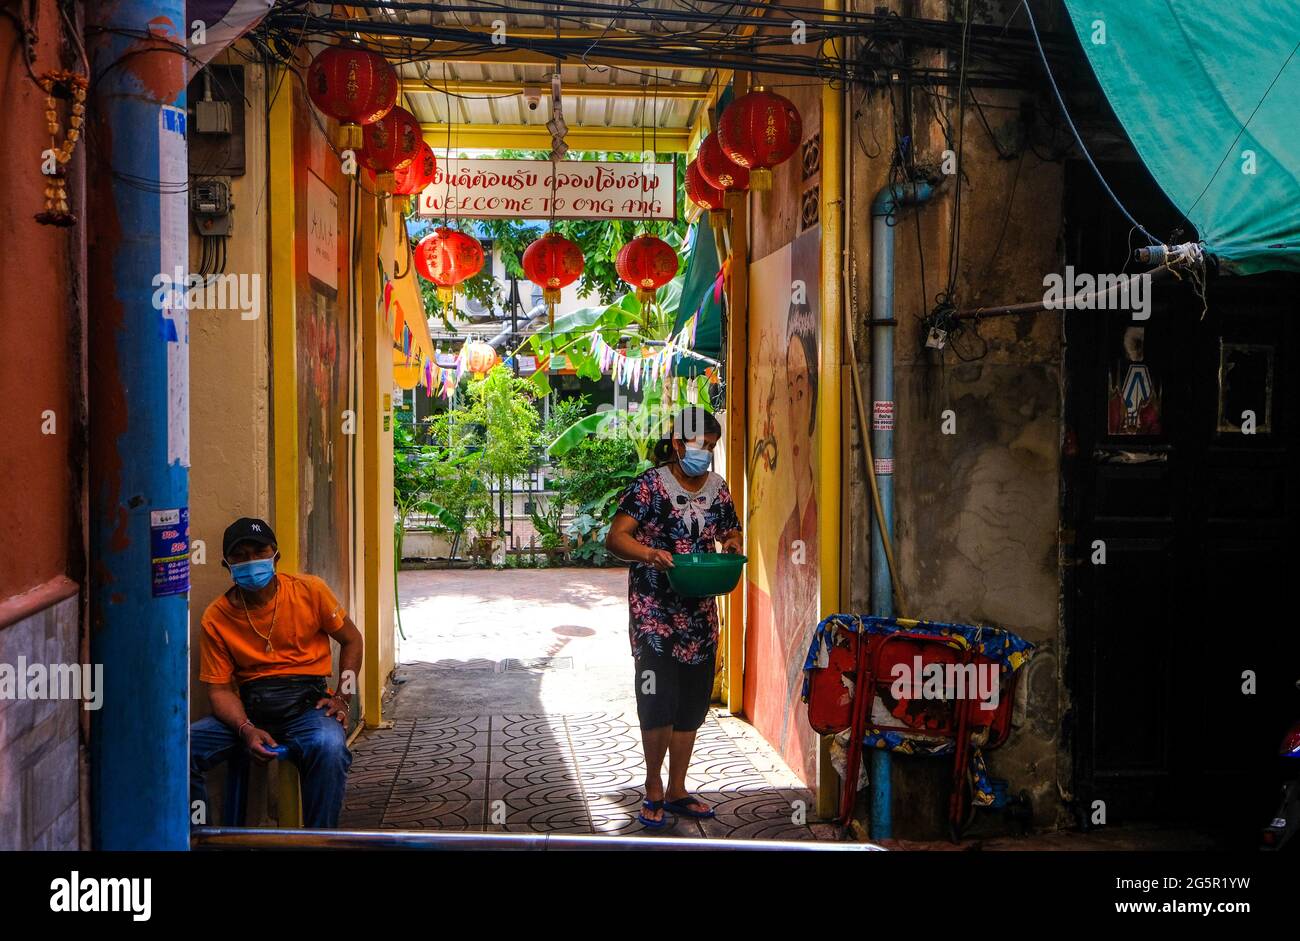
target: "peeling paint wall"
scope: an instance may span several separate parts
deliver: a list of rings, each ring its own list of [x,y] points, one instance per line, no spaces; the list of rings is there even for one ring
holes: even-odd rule
[[[1058,558],[1059,448],[1063,391],[1061,322],[1054,313],[993,319],[974,324],[942,353],[925,349],[921,319],[947,285],[955,180],[949,176],[931,203],[898,216],[896,231],[895,306],[896,421],[895,438],[896,550],[909,609],[898,614],[1007,628],[1039,646],[1021,682],[1028,694],[1010,742],[988,755],[992,776],[1008,779],[1012,793],[1025,789],[1032,794],[1036,824],[1053,825],[1061,819],[1060,789],[1069,787],[1069,769],[1059,734],[1062,711],[1060,573]],[[990,128],[970,106],[965,119],[959,265],[953,302],[959,309],[1041,300],[1043,275],[1061,267],[1063,165],[1041,160],[1026,146],[1020,103],[1039,101],[1033,92],[977,90]],[[875,92],[857,107],[852,178],[853,313],[866,407],[871,410],[869,383],[871,267],[870,200],[887,182],[893,113],[883,92]],[[945,814],[946,773],[935,775],[935,763],[903,758],[894,762],[897,836],[937,836]],[[855,421],[845,478],[851,577],[846,590],[852,611],[869,612],[869,491]],[[923,100],[916,117],[917,163],[939,168],[948,145]],[[946,4],[923,3],[918,15],[947,16]],[[945,417],[955,424],[954,434],[944,434]]]

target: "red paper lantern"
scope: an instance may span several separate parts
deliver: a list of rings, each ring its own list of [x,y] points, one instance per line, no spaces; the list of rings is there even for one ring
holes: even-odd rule
[[[687,166],[685,182],[685,188],[688,196],[696,205],[725,217],[725,195],[724,191],[711,185],[703,177],[699,168],[698,159],[690,162]]]
[[[554,306],[561,300],[561,289],[579,279],[584,269],[584,258],[578,245],[554,232],[548,232],[543,236],[531,243],[523,253],[522,266],[528,278],[543,289],[543,299],[547,303],[551,326],[554,322]]]
[[[702,141],[696,160],[699,173],[703,180],[711,186],[725,192],[744,192],[750,188],[750,173],[748,169],[732,161],[723,151],[716,132],[710,134]]]
[[[430,146],[422,140],[419,149],[419,155],[406,167],[395,171],[393,194],[398,195],[418,195],[433,181],[437,165],[435,154]]]
[[[357,153],[357,159],[363,165],[377,173],[376,186],[383,191],[391,191],[394,184],[393,173],[409,166],[420,154],[420,147],[424,143],[419,122],[408,110],[395,105],[390,111],[376,122],[363,126],[363,146]]]
[[[717,133],[721,149],[734,162],[749,169],[754,187],[759,190],[771,189],[771,168],[782,163],[795,153],[799,146],[802,134],[801,117],[792,102],[780,95],[759,88],[735,100],[722,114]]]
[[[652,235],[641,235],[624,245],[616,259],[616,269],[621,279],[636,289],[637,296],[643,305],[653,302],[656,291],[675,277],[679,266],[679,259],[676,251],[664,241]]]
[[[419,274],[436,285],[438,299],[445,304],[453,302],[455,286],[478,273],[484,265],[484,253],[480,241],[468,235],[442,226],[419,242],[414,253],[414,261]]]
[[[319,53],[309,66],[307,78],[308,95],[318,108],[341,124],[340,146],[353,150],[362,145],[362,126],[372,124],[386,115],[395,105],[398,94],[398,80],[395,72],[384,56],[353,44],[346,44],[328,48]]]

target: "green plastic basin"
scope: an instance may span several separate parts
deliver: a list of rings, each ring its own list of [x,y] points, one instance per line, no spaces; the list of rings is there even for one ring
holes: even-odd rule
[[[695,598],[716,596],[729,593],[737,586],[747,557],[741,554],[721,553],[673,554],[674,567],[667,570],[670,585],[681,596]]]

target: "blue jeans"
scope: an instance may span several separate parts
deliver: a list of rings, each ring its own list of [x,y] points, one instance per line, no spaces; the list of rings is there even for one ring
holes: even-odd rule
[[[300,772],[304,826],[311,828],[336,828],[343,803],[347,773],[353,759],[346,743],[346,732],[337,718],[325,715],[324,708],[310,710],[280,727],[266,729],[278,744],[288,746],[288,758]],[[191,725],[191,773],[190,800],[207,802],[204,772],[228,760],[235,749],[245,748],[235,731],[213,716],[207,716]]]

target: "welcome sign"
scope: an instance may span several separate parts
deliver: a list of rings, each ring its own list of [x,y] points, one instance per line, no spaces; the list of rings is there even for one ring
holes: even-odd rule
[[[511,218],[672,219],[676,216],[676,187],[675,164],[668,162],[651,164],[652,172],[648,177],[642,163],[577,161],[512,160],[469,158],[439,159],[434,180],[418,197],[418,214],[425,217],[462,216],[472,218]]]

